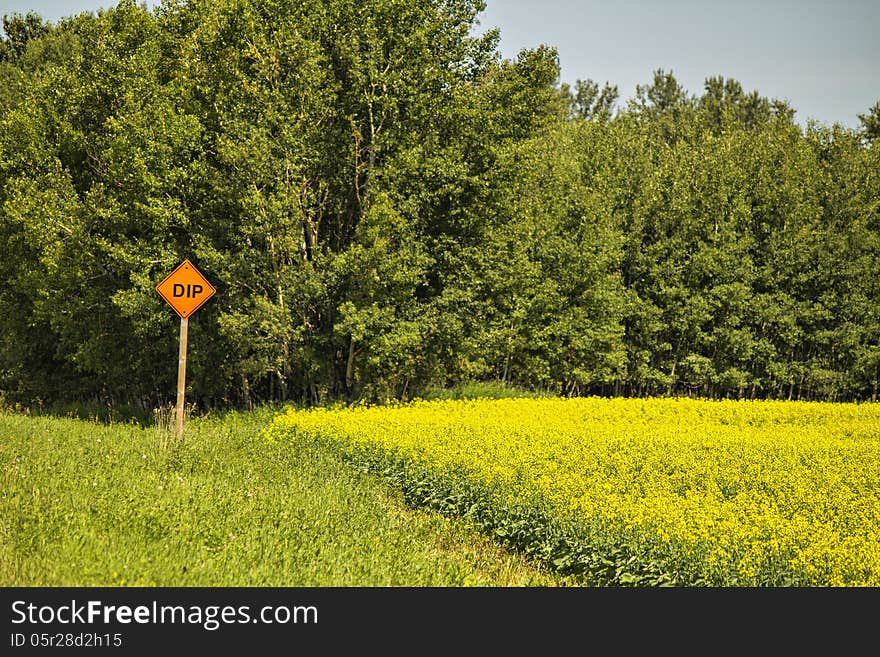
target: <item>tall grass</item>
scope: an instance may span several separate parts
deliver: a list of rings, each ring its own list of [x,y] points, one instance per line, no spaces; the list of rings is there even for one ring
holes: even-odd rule
[[[493,544],[458,521],[407,508],[398,492],[342,462],[335,453],[316,443],[267,446],[257,435],[272,416],[272,409],[189,419],[183,442],[173,441],[173,416],[161,410],[154,427],[0,412],[0,586],[374,586],[555,585],[565,583]]]
[[[441,400],[484,399],[533,398],[552,397],[550,393],[526,389],[499,381],[467,381],[451,387],[429,387],[420,395],[420,399],[428,401]]]

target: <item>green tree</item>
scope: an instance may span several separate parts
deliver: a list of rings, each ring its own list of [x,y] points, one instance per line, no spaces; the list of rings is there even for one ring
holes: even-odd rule
[[[570,90],[567,85],[563,85],[564,90],[571,95],[572,111],[573,115],[581,119],[607,121],[612,117],[615,105],[619,97],[617,85],[610,85],[607,81],[600,90],[598,83],[590,79],[583,80],[577,79],[574,90]]]
[[[866,139],[870,141],[877,140],[880,135],[880,99],[869,110],[866,114],[857,114],[860,121],[862,133]]]
[[[0,62],[5,62],[16,64],[20,62],[24,55],[30,42],[41,38],[51,30],[50,26],[46,24],[38,13],[30,11],[25,14],[17,13],[2,15],[2,35],[0,35]]]

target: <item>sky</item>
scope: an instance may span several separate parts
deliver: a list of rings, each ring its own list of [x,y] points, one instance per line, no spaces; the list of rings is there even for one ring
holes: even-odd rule
[[[656,68],[672,73],[689,94],[701,95],[706,78],[717,75],[738,80],[747,93],[754,90],[771,99],[787,100],[796,111],[795,119],[803,126],[808,120],[859,128],[858,114],[865,114],[880,98],[880,0],[583,0],[488,0],[476,32],[498,27],[501,35],[500,50],[503,57],[514,58],[520,50],[544,44],[558,49],[561,71],[560,81],[573,85],[578,78],[617,85],[622,104],[635,95],[636,85],[650,84]],[[34,11],[53,23],[63,16],[115,5],[115,0],[0,0],[0,14]],[[158,6],[160,0],[145,0],[148,7]]]

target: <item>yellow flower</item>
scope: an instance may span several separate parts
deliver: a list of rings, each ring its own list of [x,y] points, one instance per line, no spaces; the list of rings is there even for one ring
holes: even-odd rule
[[[575,399],[452,400],[330,410],[290,411],[275,418],[265,435],[275,441],[293,437],[337,441],[341,447],[388,451],[443,471],[451,467],[465,469],[476,484],[500,486],[505,500],[545,499],[563,519],[575,514],[582,525],[639,546],[645,561],[663,561],[726,583],[790,582],[831,586],[880,585],[880,491],[875,478],[880,469],[880,404],[672,399]]]

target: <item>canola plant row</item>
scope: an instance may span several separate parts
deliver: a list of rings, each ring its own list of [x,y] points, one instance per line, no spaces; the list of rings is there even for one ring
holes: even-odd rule
[[[880,404],[837,404],[810,402],[661,399],[524,399],[417,401],[408,404],[332,409],[290,410],[277,416],[265,432],[269,440],[314,440],[334,443],[346,458],[394,482],[411,502],[466,516],[504,543],[528,553],[577,582],[592,585],[763,586],[879,586],[880,577]]]

